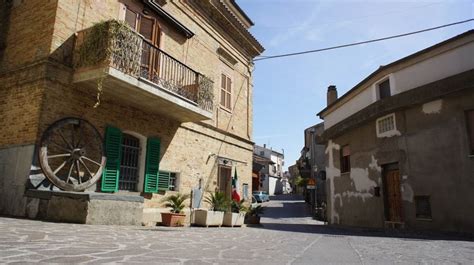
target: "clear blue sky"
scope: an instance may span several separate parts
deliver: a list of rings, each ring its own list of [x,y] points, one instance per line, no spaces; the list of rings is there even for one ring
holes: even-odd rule
[[[392,40],[312,54],[267,60],[256,61],[254,75],[254,141],[260,145],[267,144],[275,150],[285,149],[285,168],[293,164],[299,155],[304,143],[303,134],[304,129],[320,122],[316,114],[326,106],[326,93],[328,85],[332,84],[336,85],[340,96],[379,67],[473,28],[473,22]],[[266,49],[263,55],[271,55],[315,49],[372,39],[414,31],[467,19],[474,18],[474,0],[444,1],[385,1],[381,0],[363,1],[267,0],[236,0],[255,24],[251,29],[252,34],[259,40]]]

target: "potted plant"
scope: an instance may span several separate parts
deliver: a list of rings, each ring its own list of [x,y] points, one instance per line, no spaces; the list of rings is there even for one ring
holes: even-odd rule
[[[264,208],[260,205],[257,206],[252,208],[251,208],[249,212],[247,214],[245,219],[245,223],[248,224],[260,224],[260,215],[263,214],[264,210]]]
[[[205,198],[205,202],[209,203],[210,207],[210,210],[200,209],[195,210],[195,219],[194,221],[196,225],[208,227],[211,226],[218,226],[218,227],[222,226],[223,221],[224,213],[229,206],[229,202],[224,193],[215,191],[215,193],[211,193]]]
[[[232,211],[226,211],[224,215],[223,224],[224,226],[228,226],[232,227],[237,226],[242,226],[244,222],[245,216],[247,211],[247,207],[245,207],[243,198],[240,202],[232,201],[231,210]]]
[[[163,201],[166,202],[165,206],[171,208],[170,212],[165,212],[161,213],[162,220],[162,224],[166,226],[170,226],[174,227],[179,226],[183,226],[185,219],[186,214],[182,214],[182,211],[185,206],[184,203],[189,197],[190,195],[177,193],[177,194],[170,195],[164,198]]]

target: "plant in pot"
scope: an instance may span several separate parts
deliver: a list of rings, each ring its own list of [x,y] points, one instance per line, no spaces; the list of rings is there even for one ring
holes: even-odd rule
[[[247,214],[245,218],[245,223],[248,224],[260,224],[260,215],[263,214],[264,210],[264,208],[260,205],[257,206],[252,208],[247,213]]]
[[[166,202],[165,206],[171,208],[170,212],[165,212],[161,213],[162,220],[162,224],[166,226],[172,226],[174,227],[179,226],[183,226],[185,219],[186,214],[182,214],[182,211],[185,206],[184,202],[190,197],[186,194],[176,193],[178,194],[173,194],[168,196],[163,199],[164,202]]]
[[[241,201],[232,201],[231,205],[231,209],[225,212],[223,221],[223,225],[232,227],[237,226],[242,226],[244,222],[245,216],[247,211],[247,207],[244,205],[245,201],[243,198]]]
[[[205,202],[207,202],[210,206],[210,210],[200,209],[195,210],[194,215],[195,219],[194,221],[196,225],[205,226],[205,227],[214,226],[222,226],[223,223],[224,211],[226,211],[229,206],[229,201],[226,197],[225,193],[215,191],[215,193],[211,193],[205,198]]]

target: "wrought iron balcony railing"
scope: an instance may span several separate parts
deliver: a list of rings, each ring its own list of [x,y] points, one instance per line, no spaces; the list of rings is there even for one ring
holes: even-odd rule
[[[125,24],[114,20],[97,24],[77,34],[74,62],[76,69],[110,66],[130,76],[150,82],[161,88],[173,93],[180,97],[192,102],[204,110],[212,112],[214,99],[213,90],[213,81],[189,67],[153,45]]]

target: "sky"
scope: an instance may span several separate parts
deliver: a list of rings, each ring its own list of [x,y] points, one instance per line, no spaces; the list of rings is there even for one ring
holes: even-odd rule
[[[418,51],[474,28],[473,21],[467,23],[420,34],[385,41],[318,53],[259,61],[255,61],[254,80],[254,142],[259,145],[266,144],[274,150],[285,152],[285,168],[294,164],[304,145],[304,129],[321,122],[316,114],[326,106],[326,94],[328,85],[336,85],[339,97],[353,87],[380,66],[385,65]],[[474,0],[440,1],[394,1],[374,0],[370,1],[302,0],[237,0],[237,2],[255,24],[250,31],[266,49],[262,55],[267,56],[323,48],[400,34],[474,18]]]

